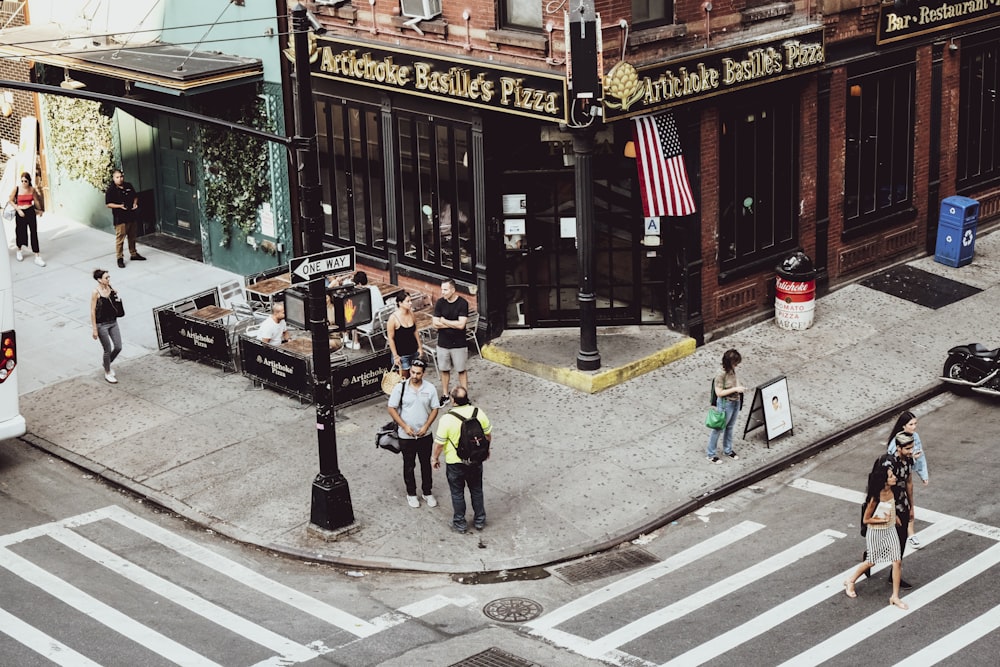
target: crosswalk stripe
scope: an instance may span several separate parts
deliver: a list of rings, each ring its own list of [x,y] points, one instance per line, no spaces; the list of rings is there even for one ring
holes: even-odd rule
[[[154,524],[117,506],[109,506],[103,510],[105,518],[112,520],[203,565],[263,594],[351,633],[358,637],[368,637],[380,631],[378,627],[362,619],[263,576],[235,562]]]
[[[316,658],[316,653],[308,648],[216,605],[165,579],[148,571],[79,535],[66,529],[60,528],[48,533],[50,537],[117,574],[190,611],[238,635],[278,653],[287,661],[302,662]]]
[[[72,528],[86,525],[105,518],[105,509],[99,509],[60,520],[34,526],[6,535],[0,535],[0,547],[6,547],[23,542],[45,536],[55,528]]]
[[[897,663],[894,667],[927,667],[943,660],[990,633],[1000,628],[1000,605],[948,634],[905,659]]]
[[[667,559],[620,580],[611,583],[579,598],[547,614],[524,624],[533,629],[533,634],[540,634],[588,610],[653,581],[714,552],[724,548],[764,528],[764,525],[750,521],[744,521]]]
[[[81,612],[140,645],[174,663],[190,667],[213,666],[217,664],[107,605],[5,548],[0,548],[0,566]]]
[[[903,600],[911,607],[909,612],[888,606],[845,629],[786,662],[780,667],[804,667],[808,665],[818,665],[829,660],[858,643],[876,634],[890,625],[898,622],[908,615],[1000,563],[1000,544],[996,544],[906,596]]]
[[[922,521],[933,523],[945,521],[957,521],[961,524],[957,529],[961,531],[994,540],[1000,541],[1000,527],[996,527],[963,519],[924,508],[917,503],[916,516]],[[805,478],[798,478],[789,483],[790,487],[849,502],[856,504],[859,508],[865,497],[864,493]]]
[[[589,644],[584,655],[593,658],[597,658],[664,625],[693,612],[721,598],[793,564],[846,536],[838,531],[826,530],[801,542],[692,594],[672,604],[648,614]]]
[[[58,665],[65,667],[100,667],[100,665],[13,615],[0,608],[0,630],[16,641]]]
[[[670,660],[662,666],[693,667],[703,664],[779,626],[790,619],[815,607],[827,599],[843,592],[842,582],[854,572],[856,564],[848,569],[780,604],[773,608],[758,614],[750,620]],[[960,521],[955,519],[934,524],[921,532],[921,536],[928,545],[956,529]],[[872,576],[888,568],[889,564],[880,564],[872,567]],[[912,550],[904,554],[904,558],[916,553]]]

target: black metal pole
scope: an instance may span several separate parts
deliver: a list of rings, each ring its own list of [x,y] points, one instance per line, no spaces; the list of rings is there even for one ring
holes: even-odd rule
[[[323,529],[331,530],[347,526],[355,521],[347,481],[341,473],[338,464],[335,416],[331,380],[328,328],[326,314],[324,280],[314,280],[309,283],[308,302],[309,323],[311,332],[316,420],[320,469],[312,484],[311,523]],[[294,36],[296,104],[295,108],[296,134],[295,141],[299,188],[300,214],[300,227],[304,229],[304,250],[307,255],[323,251],[323,221],[316,119],[311,83],[308,38],[310,28],[306,8],[300,3],[292,9],[292,29]]]
[[[575,162],[574,174],[575,178],[577,246],[580,281],[578,297],[580,308],[580,348],[577,355],[577,369],[582,370],[598,370],[601,366],[601,360],[597,345],[596,320],[596,296],[594,290],[595,259],[594,252],[594,203],[592,177],[592,164],[595,130],[590,126],[573,130],[573,146]]]

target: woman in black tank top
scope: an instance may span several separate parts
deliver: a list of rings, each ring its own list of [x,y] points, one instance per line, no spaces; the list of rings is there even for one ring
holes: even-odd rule
[[[416,330],[411,298],[408,294],[402,292],[397,295],[397,310],[391,315],[387,324],[387,337],[394,364],[399,366],[403,378],[409,378],[409,371],[412,361],[422,356],[422,345]]]

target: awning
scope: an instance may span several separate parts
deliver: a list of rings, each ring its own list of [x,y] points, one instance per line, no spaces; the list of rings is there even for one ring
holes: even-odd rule
[[[98,42],[100,37],[67,33],[55,24],[10,28],[0,32],[0,57],[21,59],[131,82],[133,86],[176,95],[193,94],[227,86],[259,80],[263,74],[262,60],[204,51],[193,51],[189,48],[160,42],[134,46],[105,45]]]

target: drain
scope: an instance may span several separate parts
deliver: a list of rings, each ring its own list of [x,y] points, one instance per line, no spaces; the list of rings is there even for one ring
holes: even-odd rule
[[[492,647],[480,653],[453,664],[448,667],[540,667],[537,663],[524,659],[506,652],[496,647]]]
[[[543,612],[540,604],[530,599],[518,597],[496,599],[486,604],[483,609],[483,614],[496,621],[516,623],[529,621],[539,616]]]
[[[644,550],[633,547],[629,547],[612,551],[577,562],[551,569],[552,573],[569,584],[585,583],[630,570],[648,566],[659,562],[655,556]]]

